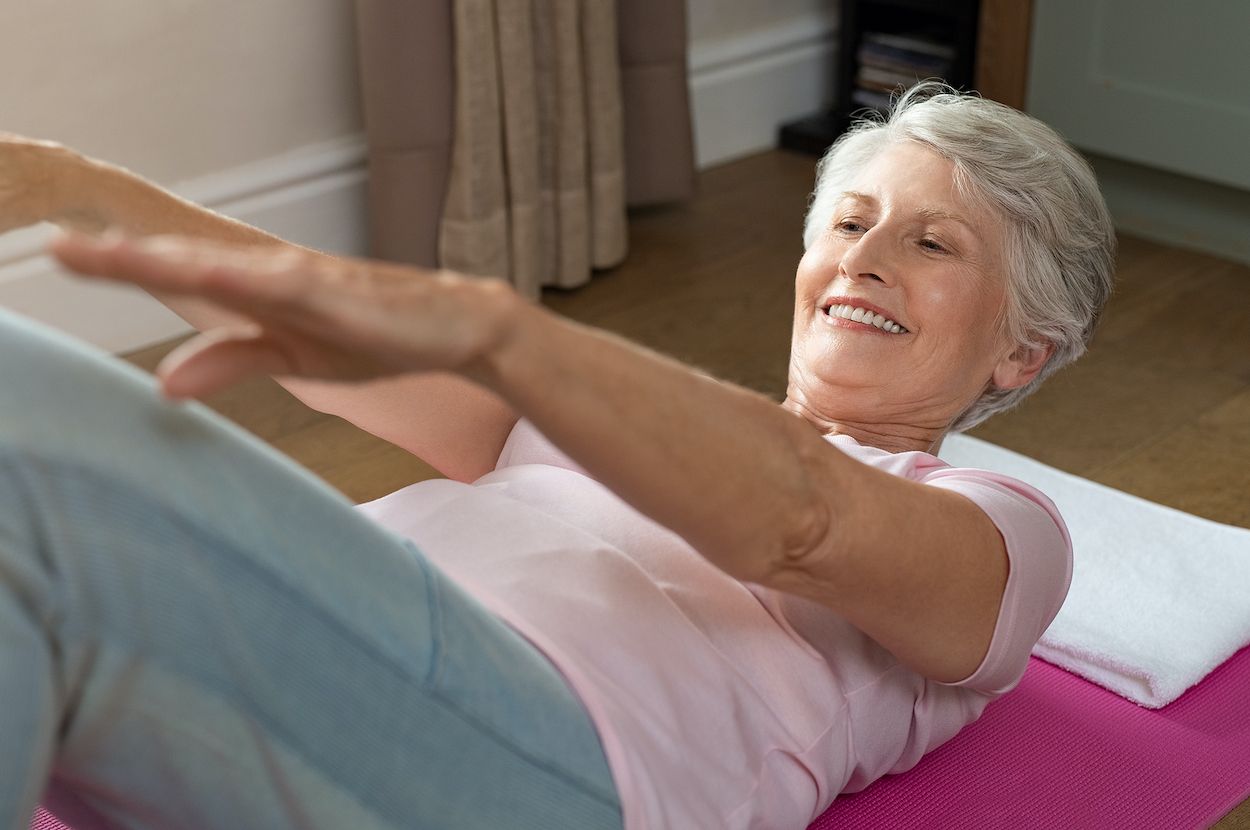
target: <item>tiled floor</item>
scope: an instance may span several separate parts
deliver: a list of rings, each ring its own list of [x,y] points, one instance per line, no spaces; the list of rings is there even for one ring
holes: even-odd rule
[[[1210,519],[1250,527],[1250,267],[1133,238],[1122,239],[1117,288],[1088,356],[1053,378],[1025,404],[982,425],[973,434],[1077,474]],[[548,291],[543,300],[549,307],[578,320],[612,330],[781,400],[785,384],[794,268],[802,253],[801,222],[815,167],[812,158],[771,151],[702,172],[698,197],[686,205],[637,211],[631,218],[631,253],[626,263],[576,291]],[[356,501],[369,500],[436,473],[420,461],[336,418],[311,412],[271,381],[263,379],[221,394],[209,403],[327,479]],[[1216,825],[1223,830],[1250,830],[1249,801]],[[174,343],[131,355],[132,362],[150,369]]]

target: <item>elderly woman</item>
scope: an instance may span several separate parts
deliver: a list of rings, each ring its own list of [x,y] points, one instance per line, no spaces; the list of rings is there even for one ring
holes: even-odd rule
[[[887,120],[858,124],[822,160],[797,273],[788,396],[781,405],[523,301],[501,282],[334,257],[298,248],[174,198],[124,171],[46,143],[5,140],[4,209],[8,226],[41,219],[107,235],[69,234],[52,251],[71,270],[145,287],[205,332],[169,355],[158,380],[11,316],[3,326],[0,504],[0,736],[0,819],[18,828],[41,795],[71,819],[91,815],[121,826],[803,828],[839,795],[909,768],[1020,681],[1031,649],[1059,608],[1070,580],[1071,544],[1052,503],[1026,484],[985,471],[950,468],[935,456],[944,436],[1010,407],[1084,350],[1110,289],[1114,234],[1090,168],[1047,127],[1001,105],[926,85],[903,96]],[[254,374],[270,374],[310,406],[339,415],[423,458],[446,474],[356,508],[308,473],[191,401]]]

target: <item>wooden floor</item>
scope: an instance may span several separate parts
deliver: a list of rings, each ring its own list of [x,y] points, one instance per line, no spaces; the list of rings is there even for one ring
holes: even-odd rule
[[[1117,289],[1090,352],[1013,411],[995,417],[970,433],[1076,474],[1219,522],[1250,526],[1250,267],[1125,236],[1121,241]],[[544,304],[569,317],[617,332],[780,400],[785,388],[794,269],[802,253],[801,221],[813,177],[814,159],[775,150],[701,172],[698,196],[687,205],[633,213],[628,262],[575,291],[547,291]],[[270,380],[249,383],[207,401],[211,406],[301,462],[357,502],[369,500],[436,473],[418,460],[336,418],[312,412]],[[1249,801],[1216,825],[1223,830],[1250,830]],[[176,341],[129,356],[132,362],[150,370]]]

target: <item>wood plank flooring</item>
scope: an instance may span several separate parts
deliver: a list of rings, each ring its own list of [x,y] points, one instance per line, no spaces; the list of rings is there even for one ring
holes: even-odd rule
[[[1126,236],[1121,239],[1117,289],[1089,353],[1014,410],[992,419],[970,433],[1104,484],[1217,521],[1250,528],[1250,267]],[[780,400],[785,391],[794,269],[802,253],[801,222],[814,173],[814,159],[774,150],[701,172],[697,197],[685,205],[636,211],[631,215],[629,259],[578,291],[546,290],[543,303],[564,315],[618,333]],[[313,412],[270,380],[256,380],[205,402],[314,471],[357,502],[367,501],[436,474],[428,465],[335,417]],[[1222,830],[1250,830],[1250,800],[1215,825]],[[150,370],[179,340],[127,356],[132,363]]]

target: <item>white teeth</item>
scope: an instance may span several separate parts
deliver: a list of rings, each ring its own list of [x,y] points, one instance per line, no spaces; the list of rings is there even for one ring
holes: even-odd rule
[[[900,333],[908,331],[899,324],[885,317],[862,308],[849,305],[834,305],[827,310],[830,315],[871,325],[889,333]]]

